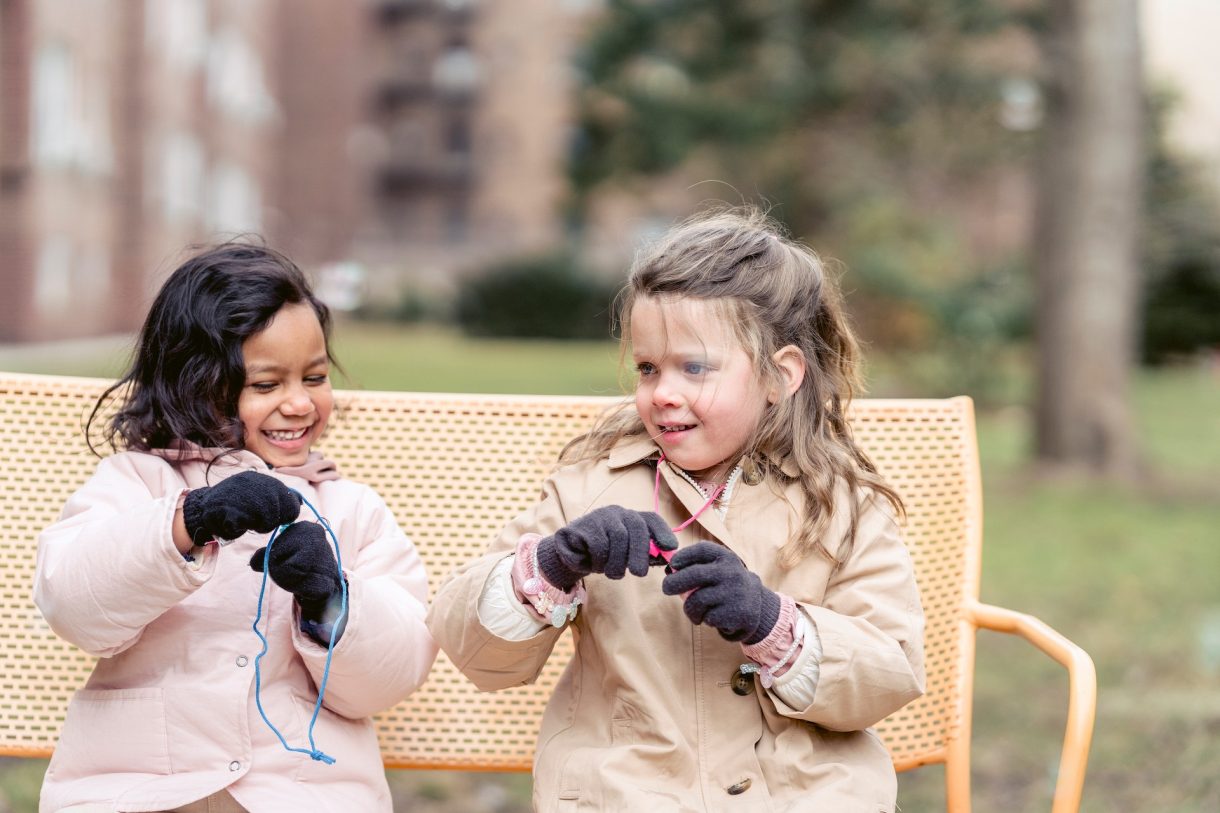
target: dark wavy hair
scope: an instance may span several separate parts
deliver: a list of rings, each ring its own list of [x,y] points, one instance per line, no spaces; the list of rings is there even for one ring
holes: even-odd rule
[[[90,447],[96,453],[90,429],[111,399],[119,401],[118,410],[106,421],[102,440],[112,448],[145,451],[169,446],[174,440],[186,440],[209,448],[236,449],[244,446],[244,435],[236,406],[246,378],[242,345],[247,339],[265,329],[279,310],[287,304],[309,303],[317,316],[324,334],[328,358],[334,359],[330,348],[331,320],[328,308],[313,293],[303,272],[287,257],[261,245],[229,241],[197,253],[174,270],[156,296],[140,332],[131,364],[125,374],[101,395],[85,425]]]

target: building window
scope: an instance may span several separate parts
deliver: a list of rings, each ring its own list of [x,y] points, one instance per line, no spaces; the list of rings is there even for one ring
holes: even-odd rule
[[[75,157],[80,115],[78,108],[79,91],[75,74],[75,61],[72,53],[63,43],[47,43],[39,48],[35,58],[33,72],[33,85],[32,148],[37,161],[44,165],[70,165]]]
[[[230,234],[261,231],[261,197],[258,188],[247,173],[233,163],[221,162],[210,174],[208,189],[207,223],[210,231]]]
[[[449,201],[445,207],[444,216],[444,230],[445,240],[451,244],[459,244],[465,242],[469,235],[469,221],[470,215],[468,201],[461,199]]]
[[[209,102],[217,108],[236,118],[255,124],[268,120],[275,111],[275,104],[266,86],[263,69],[259,56],[235,29],[229,28],[218,33],[210,44],[207,61],[207,91]]]
[[[474,54],[464,43],[455,42],[448,46],[433,66],[432,82],[435,88],[442,94],[453,96],[465,96],[471,94],[477,89],[481,76],[481,69],[478,61]]]
[[[35,306],[41,315],[54,318],[78,309],[82,302],[89,302],[91,310],[104,311],[110,306],[106,299],[109,294],[111,283],[111,266],[105,248],[76,243],[64,234],[52,234],[46,236],[40,247],[37,262],[34,295]]]
[[[203,197],[205,166],[204,152],[199,140],[191,134],[183,132],[173,132],[164,139],[159,170],[160,186],[158,194],[166,221],[176,222],[193,219],[199,216],[203,209]]]
[[[145,7],[146,23],[145,28],[147,45],[160,51],[167,62],[183,70],[196,69],[204,63],[208,47],[208,32],[207,9],[205,0],[146,0]]]
[[[470,123],[467,118],[454,118],[447,122],[445,132],[445,148],[448,155],[454,158],[465,158],[470,156],[472,149],[472,143]]]
[[[109,172],[113,167],[110,136],[109,100],[104,75],[98,71],[92,76],[82,75],[73,52],[62,42],[50,42],[40,46],[34,58],[31,127],[32,152],[36,162],[45,167],[75,168],[97,174]]]
[[[40,246],[35,284],[35,302],[38,309],[42,314],[51,315],[61,313],[71,305],[74,300],[72,266],[72,247],[70,241],[64,235],[48,235]]]

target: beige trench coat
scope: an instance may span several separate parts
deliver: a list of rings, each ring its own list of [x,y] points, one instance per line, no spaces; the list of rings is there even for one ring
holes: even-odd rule
[[[824,811],[831,813],[893,811],[897,783],[888,752],[869,727],[923,693],[923,616],[910,558],[891,513],[873,501],[863,512],[850,560],[836,570],[824,555],[811,555],[789,571],[779,567],[777,554],[798,520],[799,489],[771,474],[757,487],[738,482],[724,522],[710,510],[678,535],[682,546],[708,538],[727,544],[770,588],[790,595],[815,622],[824,652],[815,699],[808,708],[792,708],[755,681],[744,696],[734,691],[732,679],[744,660],[740,645],[726,641],[711,627],[691,625],[678,598],[661,593],[662,570],[614,582],[596,574],[585,579],[589,600],[571,624],[577,649],[545,712],[534,767],[534,805],[540,811]],[[606,459],[563,467],[544,483],[542,501],[506,527],[485,556],[455,571],[441,587],[429,611],[428,627],[455,665],[481,689],[490,691],[534,681],[562,631],[549,627],[527,641],[500,640],[477,620],[477,604],[491,571],[527,531],[547,535],[594,508],[614,503],[646,511],[652,509],[657,448],[647,439],[623,441]],[[675,527],[700,508],[704,499],[673,467],[661,462],[660,513]],[[843,521],[837,521],[829,539],[841,538]]]

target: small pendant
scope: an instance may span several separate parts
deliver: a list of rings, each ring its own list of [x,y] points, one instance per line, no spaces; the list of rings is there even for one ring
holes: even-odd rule
[[[763,669],[760,674],[760,682],[764,689],[770,689],[774,683],[774,679],[769,669]]]
[[[527,595],[537,595],[541,593],[542,589],[542,585],[540,579],[536,577],[531,577],[525,581],[522,588],[524,593]]]
[[[551,623],[553,627],[560,628],[562,627],[567,619],[567,608],[557,605],[552,609],[551,616]]]

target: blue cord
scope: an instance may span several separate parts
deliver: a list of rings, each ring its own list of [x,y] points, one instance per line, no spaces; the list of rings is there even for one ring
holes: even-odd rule
[[[333,765],[336,759],[317,749],[314,740],[313,730],[322,705],[330,668],[336,635],[347,612],[348,590],[346,581],[342,576],[342,564],[339,543],[329,523],[305,497],[295,490],[305,506],[309,507],[332,540],[342,589],[341,613],[333,622],[322,679],[319,687],[317,700],[307,730],[310,749],[298,748],[289,746],[280,731],[271,723],[264,710],[260,699],[261,679],[260,661],[268,650],[268,641],[258,627],[261,616],[269,569],[269,555],[271,547],[283,526],[274,530],[265,547],[263,573],[258,599],[257,611],[253,626],[253,630],[262,643],[262,649],[255,659],[255,697],[257,708],[265,723],[277,737],[287,751],[308,754],[312,759]]]

